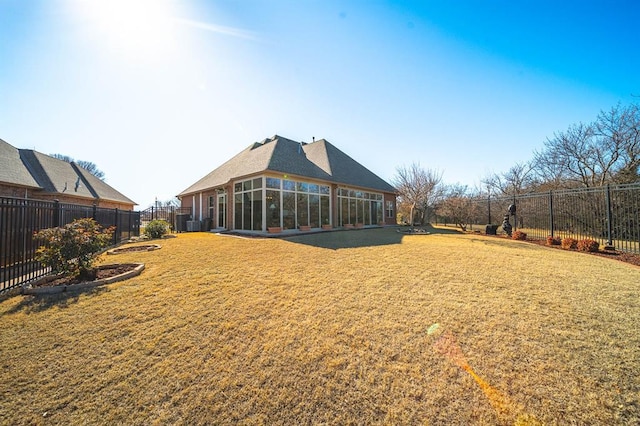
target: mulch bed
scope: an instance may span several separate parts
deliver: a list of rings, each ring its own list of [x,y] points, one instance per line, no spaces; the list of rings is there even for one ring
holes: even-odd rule
[[[117,264],[113,265],[107,265],[99,266],[96,272],[96,281],[102,279],[110,278],[134,270],[138,265],[136,264]],[[50,287],[79,284],[86,281],[76,277],[63,276],[59,277],[54,277],[50,279],[44,279],[33,284],[32,287]]]

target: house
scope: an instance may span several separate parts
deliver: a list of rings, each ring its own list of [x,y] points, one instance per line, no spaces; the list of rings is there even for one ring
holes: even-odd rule
[[[19,149],[0,139],[0,196],[29,199],[46,200],[59,200],[60,202],[84,205],[94,205],[105,208],[117,208],[123,210],[133,210],[136,203],[101,180],[76,164],[57,159],[33,150]]]
[[[345,228],[386,225],[394,225],[396,221],[396,192],[393,187],[324,139],[316,140],[310,143],[298,142],[277,135],[259,142],[254,143],[177,195],[183,207],[190,207],[195,221],[199,220],[206,224],[205,228],[267,232],[276,232],[293,229],[304,230],[341,227]]]

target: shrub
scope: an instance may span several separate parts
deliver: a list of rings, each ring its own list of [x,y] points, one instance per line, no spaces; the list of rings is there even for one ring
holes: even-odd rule
[[[152,220],[145,228],[144,233],[150,238],[160,238],[168,232],[169,225],[166,221],[162,220]]]
[[[523,241],[527,239],[527,235],[525,232],[519,231],[514,231],[512,235],[512,239],[517,240],[523,240]]]
[[[561,243],[561,247],[565,249],[576,249],[577,247],[577,240],[569,237],[567,237],[562,239]]]
[[[599,244],[597,241],[590,239],[586,239],[578,241],[577,246],[577,250],[585,252],[598,252],[599,250]]]
[[[95,276],[93,272],[93,265],[101,250],[108,246],[111,241],[114,228],[104,229],[91,218],[76,219],[71,223],[61,227],[50,228],[41,230],[35,233],[36,238],[41,240],[45,243],[36,250],[36,259],[45,266],[51,268],[53,273],[59,273],[91,279]]]
[[[561,238],[559,237],[548,236],[546,239],[546,244],[551,246],[554,245],[561,245]]]

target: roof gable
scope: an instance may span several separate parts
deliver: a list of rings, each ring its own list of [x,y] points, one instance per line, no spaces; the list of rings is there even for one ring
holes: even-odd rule
[[[21,150],[23,158],[27,160],[29,164],[29,169],[34,177],[47,192],[51,192],[62,193],[87,198],[97,198],[91,190],[89,186],[84,182],[72,164],[67,162],[35,151],[25,150]]]
[[[267,169],[276,143],[270,144],[271,140],[266,140],[261,142],[256,142],[205,176],[183,191],[182,190],[181,195],[197,192],[224,185],[232,178],[239,177],[261,172]]]
[[[18,149],[0,139],[0,182],[21,186],[37,188],[49,193],[56,193],[92,199],[100,199],[135,205],[136,203],[113,188],[103,181],[77,165],[41,153],[34,150]]]
[[[316,164],[320,165],[332,178],[330,180],[336,183],[379,190],[385,192],[395,192],[395,188],[382,179],[345,153],[324,139],[322,139],[306,146],[310,152],[310,156]]]
[[[136,205],[136,203],[112,187],[102,180],[83,168],[73,163],[72,164],[81,178],[83,182],[95,197],[103,200],[116,201],[123,203]]]
[[[254,174],[269,172],[277,172],[290,175],[302,176],[314,179],[332,182],[338,184],[361,187],[386,192],[396,192],[393,187],[324,139],[310,143],[298,142],[276,135],[271,138],[253,144],[225,163],[180,193],[179,197],[225,185],[231,180]]]
[[[19,150],[1,139],[0,140],[0,182],[18,186],[37,188],[41,187],[31,174],[22,159]]]

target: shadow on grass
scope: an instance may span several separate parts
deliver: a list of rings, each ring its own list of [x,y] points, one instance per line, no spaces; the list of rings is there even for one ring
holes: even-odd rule
[[[9,313],[14,313],[22,311],[29,313],[33,313],[42,312],[54,307],[65,308],[77,302],[82,294],[92,294],[97,295],[109,290],[107,287],[97,287],[73,290],[71,289],[61,293],[33,295],[22,295],[23,299],[17,304],[6,312]]]
[[[434,228],[431,226],[415,227],[416,230],[422,229],[422,232],[410,233],[410,227],[398,227],[376,228],[327,232],[318,233],[306,235],[297,235],[289,237],[283,237],[286,241],[334,250],[340,249],[378,246],[400,244],[404,237],[410,235],[426,236],[436,234],[460,234],[455,230]]]

